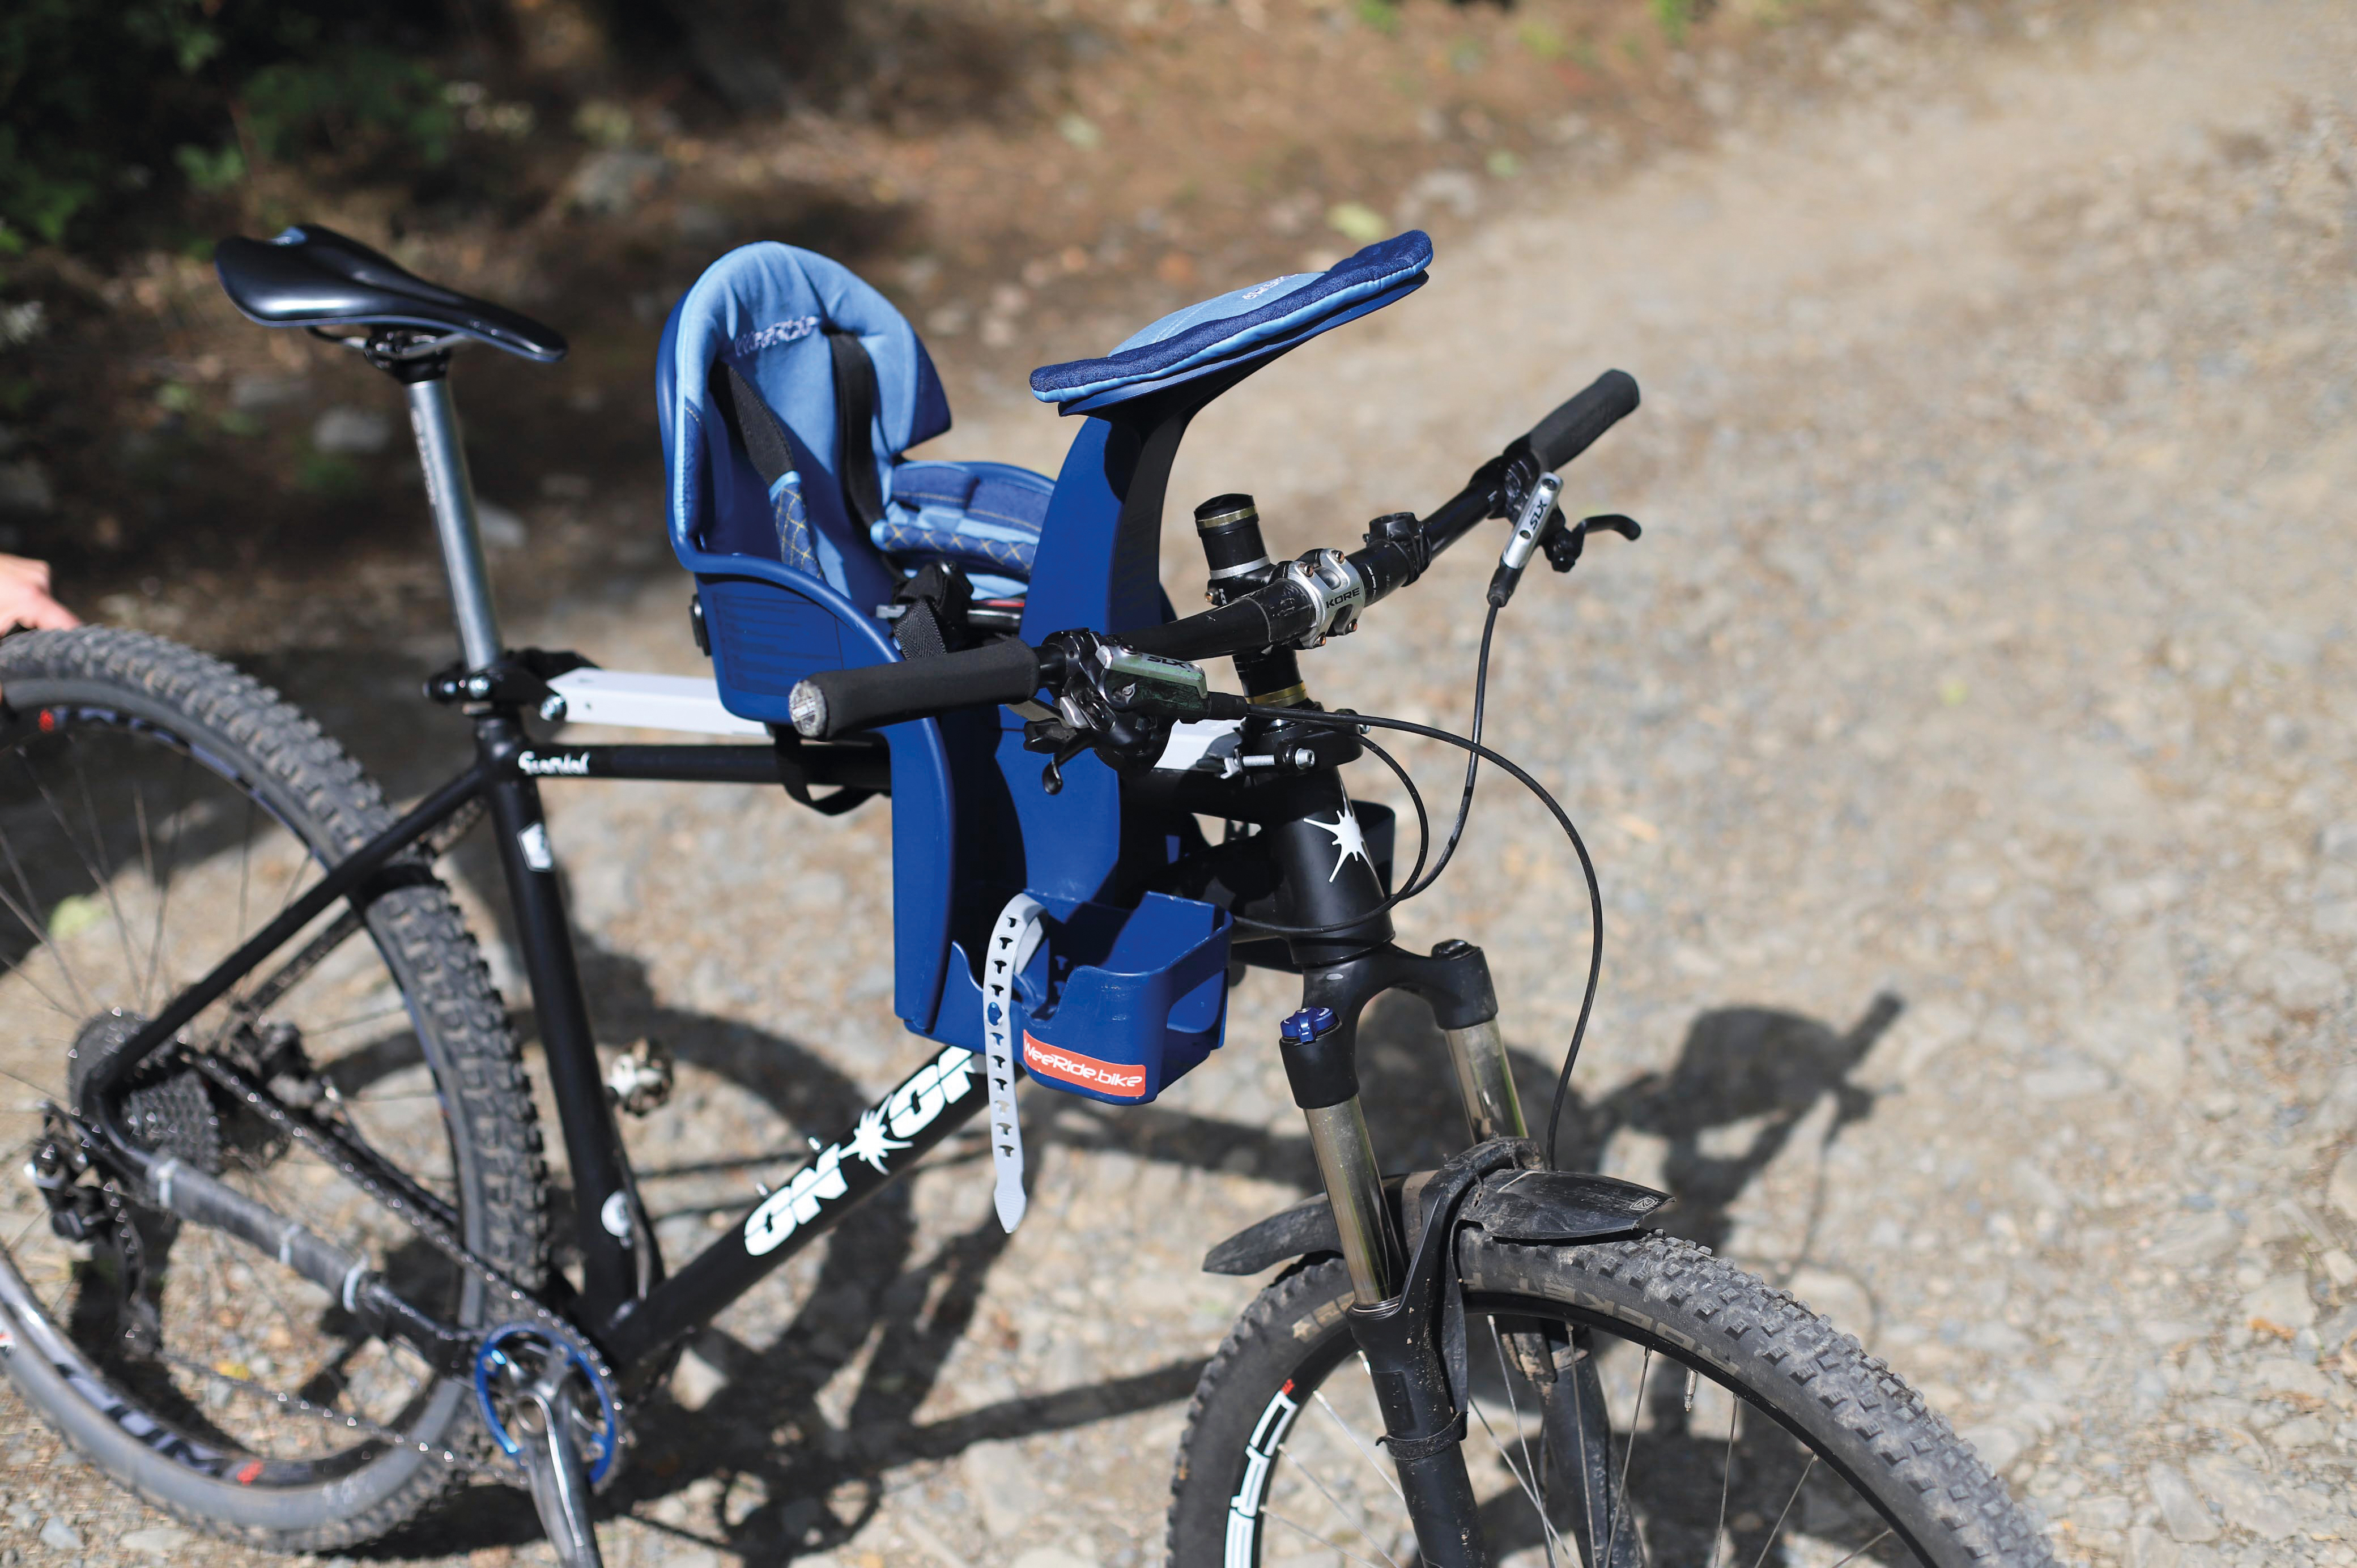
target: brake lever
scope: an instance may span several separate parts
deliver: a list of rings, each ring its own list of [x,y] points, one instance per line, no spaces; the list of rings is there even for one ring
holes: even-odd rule
[[[1554,570],[1558,573],[1569,573],[1580,559],[1587,532],[1597,530],[1613,532],[1633,542],[1641,536],[1641,525],[1632,519],[1621,514],[1601,514],[1583,519],[1579,524],[1571,525],[1558,510],[1550,519],[1539,542]]]

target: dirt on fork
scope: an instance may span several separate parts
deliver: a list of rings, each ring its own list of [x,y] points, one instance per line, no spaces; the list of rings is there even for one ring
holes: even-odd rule
[[[1572,502],[1642,520],[1641,542],[1599,541],[1572,576],[1526,582],[1501,625],[1490,737],[1555,789],[1589,834],[1607,892],[1603,999],[1566,1113],[1568,1156],[1673,1191],[1675,1226],[1823,1309],[1927,1393],[2047,1524],[2065,1560],[2148,1568],[2357,1564],[2357,18],[2330,0],[2180,0],[2081,16],[1882,6],[1824,43],[1853,83],[1805,105],[1750,98],[1699,139],[1611,174],[1534,174],[1443,233],[1430,285],[1264,371],[1204,413],[1179,457],[1171,500],[1251,490],[1286,551],[1352,541],[1366,517],[1444,498],[1471,464],[1608,364],[1637,375],[1646,404],[1568,473]],[[644,1442],[603,1533],[615,1563],[1137,1565],[1157,1557],[1168,1462],[1193,1372],[1258,1283],[1199,1273],[1208,1246],[1311,1188],[1314,1171],[1270,1041],[1296,997],[1257,971],[1232,997],[1228,1045],[1152,1107],[1121,1111],[1030,1091],[1036,1197],[1018,1233],[999,1234],[979,1153],[951,1153],[725,1314],[640,1425]],[[715,1150],[774,1150],[834,1128],[916,1059],[889,1009],[888,817],[875,805],[824,822],[760,791],[547,784],[601,1039],[661,1035],[683,1059],[679,1099],[629,1132],[677,1256],[749,1187],[716,1174]],[[1493,780],[1450,878],[1399,916],[1405,944],[1464,936],[1490,952],[1526,1104],[1544,1108],[1587,947],[1577,868],[1542,813]],[[534,585],[551,557],[655,532],[653,485],[526,503],[530,553],[502,556],[515,640],[586,649],[614,668],[696,671],[677,572],[648,555]],[[447,639],[421,576],[414,613],[256,660],[406,799],[464,749],[407,692]],[[1306,663],[1327,703],[1461,725],[1488,551],[1470,545]],[[225,1568],[251,1554],[182,1536],[81,1470],[12,1402],[0,1415],[0,1535],[26,1563],[67,1563],[60,1519],[95,1561],[147,1551]],[[1373,1133],[1392,1169],[1434,1165],[1455,1134],[1445,1053],[1420,1008],[1371,1013],[1362,1058]],[[938,452],[1054,467],[1071,428],[1013,393],[976,328],[941,342],[963,418]],[[372,1558],[484,1567],[546,1559],[522,1499],[487,1488]],[[463,898],[520,998],[484,864],[462,859]],[[1202,566],[1174,528],[1164,580],[1187,603]],[[1454,794],[1448,757],[1410,752],[1436,800]]]

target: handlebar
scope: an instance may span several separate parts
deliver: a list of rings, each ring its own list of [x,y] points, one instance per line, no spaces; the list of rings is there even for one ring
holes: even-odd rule
[[[1363,607],[1419,579],[1433,558],[1486,518],[1504,516],[1531,492],[1541,476],[1570,463],[1641,403],[1634,379],[1615,369],[1562,404],[1476,472],[1465,488],[1422,521],[1402,512],[1375,521],[1358,552],[1316,551],[1277,570],[1271,582],[1195,616],[1120,633],[1120,641],[1141,653],[1193,661],[1284,645],[1315,646],[1326,637],[1351,630]],[[793,687],[789,704],[794,729],[808,738],[824,738],[968,707],[1022,702],[1061,673],[1062,655],[1010,639],[935,658],[816,672]]]

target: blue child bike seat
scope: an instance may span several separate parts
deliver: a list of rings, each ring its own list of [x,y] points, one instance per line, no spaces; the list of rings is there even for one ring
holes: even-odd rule
[[[704,555],[750,555],[809,571],[861,606],[888,601],[896,576],[937,558],[967,565],[984,596],[1018,596],[1028,575],[1052,484],[1044,477],[1004,464],[907,463],[902,452],[949,429],[951,414],[936,370],[913,328],[882,295],[837,263],[800,248],[765,242],[736,249],[710,266],[671,312],[659,357],[658,394],[674,541]],[[765,476],[757,458],[760,430],[747,430],[748,419],[782,439],[781,475]],[[845,409],[872,403],[864,439],[845,428]],[[734,406],[736,387],[748,388],[759,408]]]

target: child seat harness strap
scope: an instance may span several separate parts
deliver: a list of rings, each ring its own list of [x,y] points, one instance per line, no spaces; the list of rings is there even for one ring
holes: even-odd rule
[[[821,573],[791,443],[781,422],[753,384],[732,363],[716,360],[707,381],[712,398],[726,425],[770,491],[779,531],[781,564],[817,575]],[[867,456],[877,397],[873,364],[856,334],[830,331],[829,338],[837,394],[839,471],[846,501],[864,529],[883,514],[876,466]],[[873,797],[874,790],[845,787],[823,799],[813,798],[799,753],[799,737],[787,728],[773,725],[781,780],[791,799],[826,816],[842,814]]]

